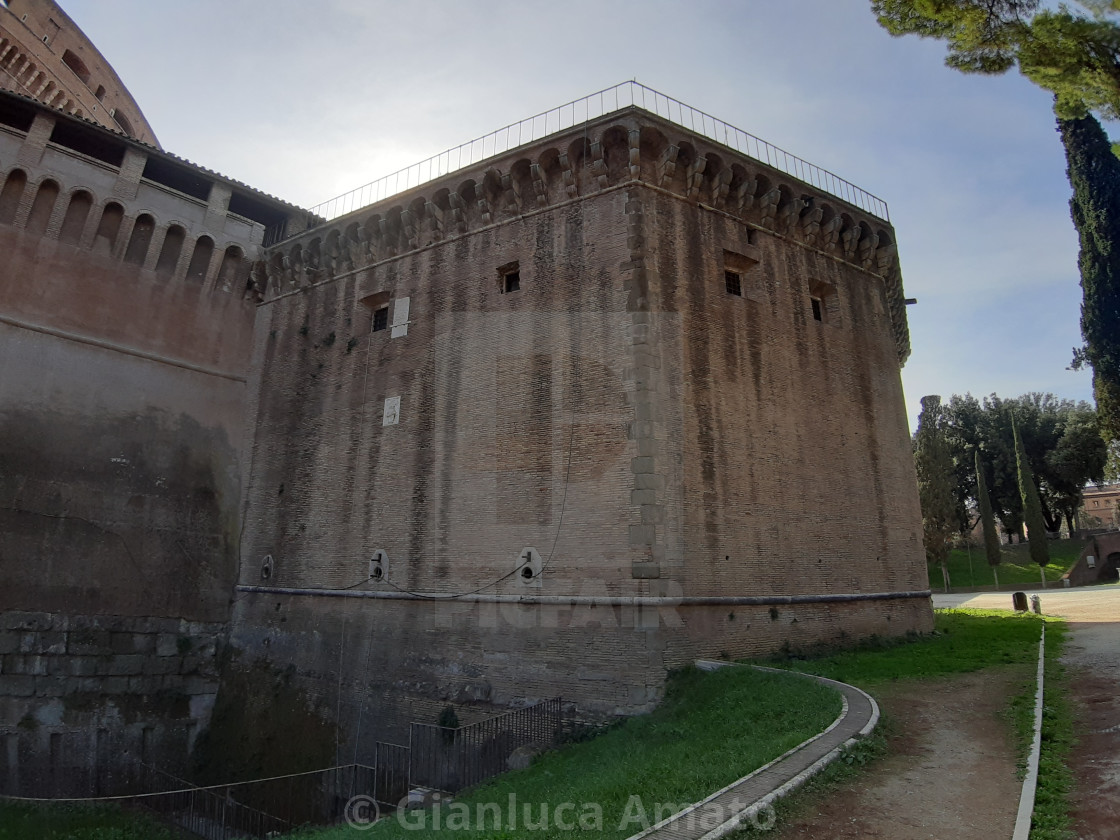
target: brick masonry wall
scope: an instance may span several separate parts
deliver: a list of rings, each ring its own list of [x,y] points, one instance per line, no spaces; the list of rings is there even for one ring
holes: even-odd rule
[[[656,459],[665,476],[664,535],[665,573],[678,581],[687,595],[857,593],[927,589],[915,476],[896,353],[881,279],[836,257],[669,194],[644,189],[647,266],[656,333],[657,431],[669,457]],[[824,321],[814,320],[810,289],[826,288]],[[733,267],[741,276],[742,296],[727,292],[724,272]]]
[[[627,439],[629,416],[624,376],[629,316],[615,266],[626,257],[625,232],[611,228],[627,199],[619,190],[596,199],[549,211],[391,260],[318,287],[268,302],[257,334],[262,371],[241,582],[258,584],[264,556],[275,558],[274,585],[328,587],[364,586],[373,551],[387,551],[390,582],[379,588],[454,593],[492,584],[487,591],[514,594],[528,590],[515,573],[525,546],[555,560],[544,576],[613,592],[640,592],[629,579],[628,514],[618,502],[629,497],[634,444]],[[394,338],[391,330],[370,332],[372,310],[361,299],[377,294],[410,300],[408,334]],[[498,267],[519,262],[520,290],[502,292]],[[383,426],[385,400],[400,397],[400,423]]]
[[[164,618],[65,615],[11,610],[0,615],[0,719],[13,724],[0,737],[0,776],[6,788],[18,789],[23,775],[50,766],[57,768],[109,766],[132,759],[158,763],[167,768],[181,768],[190,746],[206,721],[217,691],[217,639],[224,628],[223,624]]]
[[[258,403],[241,579],[232,640],[239,669],[261,661],[288,672],[325,720],[336,722],[340,755],[365,755],[377,738],[403,738],[408,720],[433,721],[448,702],[467,714],[560,694],[594,715],[646,710],[660,695],[667,670],[699,656],[747,655],[864,635],[930,629],[929,598],[776,606],[673,602],[682,597],[881,593],[927,589],[918,535],[917,500],[898,371],[900,350],[882,278],[826,253],[646,184],[593,189],[580,198],[471,220],[470,233],[414,243],[354,271],[307,273],[312,285],[287,283],[261,309],[257,331]],[[407,335],[370,331],[374,309],[386,304],[391,324],[401,297],[409,300]],[[724,249],[744,260],[745,297],[725,301]],[[826,324],[805,321],[811,281],[834,290]],[[515,574],[526,546],[538,550],[545,572],[529,583]],[[501,271],[517,261],[521,289],[504,294]],[[384,579],[368,580],[369,558],[384,550]],[[384,425],[387,398],[400,397],[399,423]],[[479,602],[430,598],[477,591]],[[598,599],[597,605],[563,603],[564,595]],[[625,597],[669,599],[627,607]],[[560,602],[517,605],[523,596]]]
[[[129,149],[119,170],[45,144],[55,117],[39,115],[30,133],[0,132],[0,156],[8,167],[17,159],[28,185],[11,193],[0,226],[0,515],[0,754],[12,779],[20,766],[79,765],[142,756],[165,767],[183,768],[189,745],[208,720],[216,690],[218,639],[226,633],[231,589],[236,580],[243,420],[255,304],[221,277],[222,247],[231,242],[251,253],[263,226],[208,213],[207,203],[140,182],[146,156]],[[195,239],[205,235],[220,242],[202,278],[185,278]],[[172,223],[191,233],[175,265],[155,270]],[[122,214],[114,245],[98,235],[104,202],[118,201]],[[132,245],[134,223],[144,214],[159,220],[146,247]],[[60,193],[35,226],[29,224],[45,184],[57,184]],[[93,204],[65,233],[79,194]]]

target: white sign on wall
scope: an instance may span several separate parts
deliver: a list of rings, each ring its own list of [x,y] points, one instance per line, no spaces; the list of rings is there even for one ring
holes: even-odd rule
[[[391,329],[391,338],[397,338],[407,335],[409,319],[410,297],[402,297],[394,300],[393,319]]]
[[[400,407],[401,400],[400,396],[386,398],[384,403],[383,418],[383,426],[395,425],[399,423]]]

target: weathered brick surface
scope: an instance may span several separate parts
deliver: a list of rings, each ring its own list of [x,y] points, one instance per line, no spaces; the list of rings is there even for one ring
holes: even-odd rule
[[[909,353],[890,225],[818,194],[821,212],[800,221],[789,179],[757,166],[749,202],[724,157],[677,129],[678,167],[664,167],[659,130],[637,115],[591,129],[590,161],[549,172],[550,147],[572,151],[580,142],[560,135],[477,174],[462,173],[300,237],[273,254],[272,293],[261,309],[256,338],[257,412],[241,582],[274,588],[274,593],[240,594],[232,643],[243,655],[294,668],[303,691],[325,702],[341,688],[342,722],[351,739],[362,702],[379,712],[365,727],[392,734],[408,719],[433,719],[444,704],[564,695],[592,713],[633,712],[657,700],[667,670],[699,656],[744,655],[831,639],[929,628],[929,599],[901,597],[826,603],[728,605],[710,598],[919,593],[926,589],[915,483],[899,376],[899,360]],[[394,308],[409,298],[408,334],[369,331],[373,312],[362,300]],[[563,605],[424,600],[475,591],[484,599],[589,595],[592,602]],[[540,553],[545,570],[532,588],[516,572],[525,546]],[[527,157],[542,162],[541,203],[527,203]],[[387,553],[385,579],[367,581],[367,561],[378,549]],[[315,596],[313,589],[366,590],[381,597],[350,599]],[[383,426],[383,406],[389,397],[400,397],[399,423]],[[506,294],[499,281],[517,260],[521,288]],[[440,197],[443,188],[468,196],[458,213]],[[725,270],[740,273],[742,296],[727,293]],[[628,596],[677,599],[634,607],[617,600]],[[820,237],[814,222],[836,219]]]
[[[0,558],[0,780],[22,763],[84,763],[126,754],[180,767],[197,729],[207,721],[216,690],[217,639],[225,634],[236,571],[245,388],[255,316],[255,296],[246,293],[250,258],[257,256],[266,223],[245,217],[283,219],[283,207],[213,176],[47,108],[22,105],[36,112],[26,131],[6,124],[0,134],[0,308]],[[108,84],[104,108],[120,103],[121,91]],[[0,35],[11,14],[0,6]]]
[[[225,624],[141,617],[70,615],[61,623],[52,614],[5,612],[5,624],[15,628],[68,626],[68,630],[0,630],[0,644],[17,637],[26,651],[0,655],[0,734],[15,739],[15,763],[10,765],[11,753],[0,753],[0,770],[15,774],[21,764],[41,766],[52,756],[57,763],[85,767],[98,760],[98,744],[112,743],[117,760],[146,758],[166,766],[182,767],[190,743],[206,720],[218,689],[217,639],[225,633]],[[157,651],[157,639],[171,638],[168,650]],[[163,632],[172,627],[180,628],[176,635]]]
[[[13,282],[0,284],[0,348],[10,363],[0,391],[0,554],[20,558],[0,575],[0,721],[20,761],[48,755],[52,735],[73,739],[67,753],[88,759],[151,745],[185,754],[217,691],[216,661],[235,579],[270,589],[234,595],[232,668],[262,660],[306,697],[310,715],[337,722],[349,748],[457,704],[466,720],[499,705],[561,694],[595,716],[646,709],[660,696],[666,671],[700,656],[742,655],[834,638],[928,628],[928,601],[897,596],[926,589],[915,487],[897,367],[910,350],[890,224],[665,122],[631,109],[445,178],[279,244],[253,269],[221,254],[228,243],[255,253],[264,228],[230,213],[238,187],[213,181],[206,200],[176,194],[143,178],[147,150],[130,146],[118,166],[99,166],[41,139],[58,114],[40,114],[30,132],[0,132],[2,160],[18,161],[28,185],[0,208],[0,247]],[[64,232],[69,206],[34,209],[45,178],[58,180],[61,196],[88,189],[92,203],[87,221]],[[157,270],[175,218],[185,227],[184,251]],[[123,203],[118,236],[97,236],[108,201]],[[203,235],[216,238],[210,260],[190,256]],[[242,293],[247,279],[267,297],[260,307]],[[832,602],[783,603],[784,596],[831,596]],[[380,307],[388,306],[388,329],[371,331]],[[727,270],[738,274],[742,295],[727,293]],[[835,595],[883,596],[880,600],[838,601]],[[322,597],[322,588],[371,598]]]

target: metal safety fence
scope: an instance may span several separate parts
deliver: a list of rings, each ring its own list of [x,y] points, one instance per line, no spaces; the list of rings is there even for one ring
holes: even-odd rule
[[[410,792],[420,790],[459,791],[510,769],[510,755],[527,746],[539,751],[556,744],[563,732],[562,702],[556,698],[462,727],[450,728],[412,723],[409,746],[376,742],[371,765],[355,764],[234,783],[200,786],[138,761],[91,766],[10,766],[0,776],[0,798],[40,804],[111,805],[156,815],[163,821],[207,840],[272,837],[307,825],[332,825],[346,819],[348,805],[356,796],[375,800],[384,814],[410,798]]]
[[[885,201],[827,170],[809,162],[726,122],[635,81],[627,81],[495,130],[484,136],[449,149],[310,208],[310,214],[328,221],[492,157],[564,130],[579,126],[625,108],[636,106],[803,181],[885,220],[889,220],[889,212]],[[272,233],[272,239],[283,238],[283,233]]]
[[[543,749],[555,744],[561,735],[563,725],[562,702],[558,699],[552,699],[473,724],[454,728],[415,723],[410,728],[410,778],[412,785],[454,793],[510,769],[509,759],[517,750],[528,747]]]

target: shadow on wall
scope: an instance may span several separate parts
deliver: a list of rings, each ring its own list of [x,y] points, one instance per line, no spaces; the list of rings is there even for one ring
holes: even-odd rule
[[[199,736],[192,759],[194,781],[201,784],[215,784],[316,770],[336,764],[336,729],[323,708],[297,686],[294,665],[280,671],[258,660],[247,665],[235,652],[228,655],[221,672],[221,685],[209,725]]]
[[[173,617],[201,621],[226,621],[229,593],[236,576],[238,488],[236,474],[220,465],[237,463],[234,451],[221,428],[204,428],[195,419],[150,408],[142,414],[99,415],[42,411],[42,407],[0,411],[0,607],[58,613]]]

